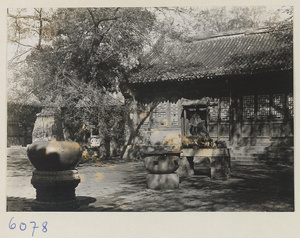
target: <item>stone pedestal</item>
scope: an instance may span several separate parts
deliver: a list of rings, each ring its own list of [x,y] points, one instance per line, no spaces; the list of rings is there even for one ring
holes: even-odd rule
[[[229,178],[230,176],[230,165],[227,157],[211,157],[211,177],[212,179],[225,180]]]
[[[201,148],[197,149],[189,148],[184,148],[182,151],[181,156],[185,156],[189,159],[195,174],[208,173],[205,171],[209,171],[210,176],[212,179],[225,180],[230,177],[230,168],[231,166],[229,149],[225,148]]]
[[[36,190],[36,199],[32,206],[32,210],[37,211],[70,211],[77,210],[80,206],[80,202],[75,196],[75,189],[80,182],[80,178],[77,170],[53,171],[42,171],[34,170],[31,182]]]
[[[180,177],[181,178],[189,177],[193,175],[194,175],[194,170],[191,164],[188,160],[187,157],[181,157],[179,160],[179,167],[176,171],[176,172]]]
[[[146,178],[146,180],[147,188],[152,189],[158,190],[171,189],[178,189],[179,187],[179,178],[178,174],[174,173],[169,173],[171,174],[148,174]]]
[[[144,153],[145,166],[149,173],[146,178],[147,188],[152,189],[160,190],[167,189],[178,189],[180,180],[178,174],[175,173],[179,166],[179,152],[157,151],[151,151],[153,152]]]
[[[28,158],[36,169],[33,173],[31,182],[36,190],[36,199],[32,206],[32,210],[39,211],[72,211],[76,210],[80,207],[80,203],[75,196],[75,189],[80,182],[80,178],[78,172],[75,168],[81,159],[82,150],[79,144],[75,142],[59,141],[44,141],[40,142],[36,142],[27,147]]]

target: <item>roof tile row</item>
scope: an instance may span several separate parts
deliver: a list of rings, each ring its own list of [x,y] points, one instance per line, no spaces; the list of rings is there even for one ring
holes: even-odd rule
[[[262,32],[255,34],[245,34],[226,36],[185,43],[179,42],[164,43],[163,47],[153,49],[152,52],[142,58],[141,65],[141,69],[130,77],[130,83],[143,83],[170,80],[187,80],[231,74],[252,74],[256,72],[289,69],[293,68],[293,61],[292,46],[278,39],[275,35],[270,32]]]

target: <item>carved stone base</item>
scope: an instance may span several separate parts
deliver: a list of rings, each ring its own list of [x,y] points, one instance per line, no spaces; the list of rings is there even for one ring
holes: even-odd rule
[[[186,158],[188,157],[181,157],[179,160],[179,167],[176,171],[177,174],[182,178],[186,177],[190,177],[190,176],[194,175],[194,171],[190,161]]]
[[[146,180],[147,188],[152,189],[158,190],[171,189],[178,189],[179,187],[179,182],[180,182],[178,174],[174,173],[169,173],[171,174],[148,174],[146,178]]]
[[[77,170],[55,171],[42,171],[34,170],[31,182],[36,190],[36,199],[32,206],[32,210],[37,211],[71,211],[79,209],[80,205],[79,200],[75,196],[75,189],[80,182],[80,178]]]
[[[225,180],[229,178],[230,176],[230,164],[227,157],[212,157],[211,160],[211,178],[214,179],[221,180]]]
[[[193,164],[194,174],[197,175],[202,175],[211,176],[211,163],[209,158],[207,157],[194,157],[193,160]]]
[[[230,156],[230,152],[228,148],[201,148],[197,149],[189,148],[185,148],[182,150],[181,157],[186,156],[191,165],[195,175],[200,174],[210,174],[212,179],[221,180],[227,180],[230,176],[231,165]],[[208,170],[210,166],[210,171]]]

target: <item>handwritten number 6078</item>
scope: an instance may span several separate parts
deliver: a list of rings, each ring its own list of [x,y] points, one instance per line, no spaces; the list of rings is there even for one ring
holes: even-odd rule
[[[12,217],[9,223],[9,229],[13,230],[14,229],[15,229],[17,225],[15,225],[17,224],[11,221],[15,218],[13,217]],[[35,229],[39,228],[39,226],[37,226],[35,221],[32,221],[29,223],[33,224],[32,231],[32,238],[34,235]],[[27,228],[27,227],[26,223],[22,222],[21,222],[19,226],[19,228],[21,231],[25,231]],[[47,231],[47,226],[48,222],[46,221],[42,223],[42,230],[45,234]]]

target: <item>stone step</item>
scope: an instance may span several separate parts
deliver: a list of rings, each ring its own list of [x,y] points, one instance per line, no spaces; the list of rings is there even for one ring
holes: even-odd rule
[[[248,142],[242,143],[239,145],[247,147],[248,145],[248,147],[253,146],[267,146],[271,145],[272,142],[268,140],[267,141],[263,141],[259,140],[255,142],[250,143],[252,142]]]
[[[237,152],[242,152],[246,151],[246,152],[250,151],[248,152],[259,151],[263,151],[267,148],[269,147],[261,146],[256,146],[248,147],[244,147],[240,146],[242,147],[229,147],[230,149],[230,151]]]
[[[262,152],[258,152],[260,153],[254,152],[235,152],[229,154],[232,156],[236,156],[240,157],[247,156],[259,156],[267,153],[266,152],[266,151]]]
[[[264,161],[248,160],[233,160],[232,162],[231,160],[231,164],[232,166],[239,165],[261,165],[266,163]]]
[[[233,154],[260,154],[275,151],[277,154],[277,151],[288,151],[292,152],[294,151],[294,147],[288,146],[284,146],[286,147],[271,147],[253,148],[230,148],[230,153]]]
[[[265,154],[266,154],[266,152],[262,152],[258,153],[254,152],[256,153],[252,152],[254,153],[230,153],[231,156],[235,156],[242,157],[246,156],[247,157],[252,156],[250,157],[259,156]]]
[[[269,151],[264,154],[266,154],[271,156],[276,155],[274,156],[279,155],[293,155],[294,153],[294,151],[292,150],[280,150],[276,151]]]
[[[294,151],[294,147],[269,147],[268,146],[267,151],[271,152],[274,151],[278,152],[276,151]]]
[[[293,147],[294,146],[294,142],[272,142],[270,145],[270,147]]]
[[[255,157],[260,157],[265,155],[266,156],[272,157],[285,156],[293,156],[294,152],[294,149],[289,147],[290,148],[266,148],[266,149],[262,151],[250,150],[246,151],[240,150],[230,150],[230,153],[231,157],[250,157],[248,156]]]
[[[234,160],[251,160],[256,161],[254,160],[259,160],[259,158],[251,156],[231,156],[231,161]]]
[[[255,157],[231,157],[231,163],[234,164],[261,164],[274,162],[276,163],[280,162],[284,163],[289,162],[293,162],[293,157],[290,156],[286,157],[270,157],[267,156],[263,157],[259,157],[261,158]]]
[[[243,158],[241,159],[247,158],[260,159],[265,157],[268,158],[276,158],[289,157],[294,156],[294,153],[266,153],[262,154],[231,154],[230,157],[233,158]]]
[[[293,142],[294,141],[294,137],[286,137],[288,138],[283,138],[273,139],[269,140],[272,142],[276,142],[280,141],[283,142],[281,141],[288,142]]]

